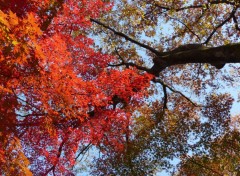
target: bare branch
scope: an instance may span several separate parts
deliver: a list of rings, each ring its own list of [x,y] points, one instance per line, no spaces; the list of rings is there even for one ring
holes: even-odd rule
[[[151,72],[151,70],[145,67],[140,66],[130,62],[131,63],[123,63],[115,65],[108,64],[110,65],[108,66],[120,66],[125,65],[127,67],[131,66],[137,68],[139,70],[145,71],[149,73]]]
[[[194,107],[198,107],[199,106],[195,104],[191,99],[186,96],[181,92],[176,90],[165,83],[159,79],[154,79],[153,82],[159,83],[163,86],[168,88],[170,90],[175,93],[178,93],[179,94],[192,104]]]

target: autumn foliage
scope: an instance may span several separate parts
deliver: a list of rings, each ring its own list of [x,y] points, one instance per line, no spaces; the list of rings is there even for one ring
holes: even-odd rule
[[[85,164],[80,158],[88,151],[93,152],[94,158],[87,170],[91,167],[91,175],[155,175],[163,170],[170,172],[174,175],[240,175],[239,160],[240,141],[239,134],[239,115],[233,116],[231,108],[237,105],[237,91],[239,84],[240,45],[239,41],[240,29],[239,24],[240,2],[232,0],[197,0],[191,1],[177,0],[61,0],[1,0],[0,5],[0,175],[44,175],[70,175],[79,174],[77,169]],[[178,160],[177,164],[171,162]]]
[[[46,175],[50,173],[61,175],[70,174],[71,169],[75,162],[75,157],[81,147],[90,143],[98,146],[101,142],[105,145],[113,145],[122,151],[124,139],[122,135],[127,128],[132,111],[131,107],[139,105],[144,94],[143,90],[148,87],[151,76],[145,74],[139,75],[134,68],[120,71],[107,68],[107,65],[114,57],[97,51],[93,49],[94,41],[88,37],[88,30],[91,26],[90,17],[95,18],[111,9],[112,4],[98,0],[90,1],[80,0],[82,1],[72,0],[66,2],[59,0],[52,1],[48,0],[42,1],[29,0],[19,1],[0,1],[0,86],[0,120],[0,175]],[[119,108],[121,102],[126,105],[128,110]],[[120,100],[115,102],[114,97]]]

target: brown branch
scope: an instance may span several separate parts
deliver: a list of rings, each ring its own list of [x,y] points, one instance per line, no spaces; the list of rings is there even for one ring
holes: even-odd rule
[[[126,66],[128,69],[129,67],[130,66],[137,68],[138,70],[147,71],[145,72],[150,72],[150,69],[146,68],[147,67],[140,66],[136,64],[129,62],[125,62],[124,60],[119,53],[115,47],[115,51],[119,58],[120,58],[121,62],[122,63],[116,64],[108,64],[108,66],[113,67],[122,66]]]
[[[124,60],[117,50],[117,48],[115,48],[115,51],[121,61],[121,63],[119,64],[108,64],[108,66],[113,67],[121,66],[125,65],[125,61]],[[129,67],[127,66],[126,66],[127,68]]]
[[[174,50],[169,52],[165,52],[157,58],[156,57],[154,61],[154,65],[150,70],[152,71],[148,73],[154,73],[154,75],[156,75],[167,67],[176,65],[180,64],[199,63],[209,63],[213,65],[223,64],[230,63],[240,63],[240,43],[235,43],[237,44],[231,44],[215,47],[210,48],[206,47],[201,47],[201,48],[183,51],[175,52]],[[162,65],[162,61],[166,61],[166,65],[164,68]],[[158,59],[160,59],[160,61],[158,64]]]
[[[202,47],[195,49],[180,51],[176,52],[176,50],[171,51],[167,52],[163,52],[159,55],[153,59],[154,65],[149,69],[145,67],[139,66],[133,63],[123,63],[117,65],[119,66],[124,65],[136,67],[136,68],[147,72],[156,76],[158,76],[161,71],[168,67],[181,64],[200,63],[209,63],[212,65],[219,65],[219,64],[223,65],[227,63],[240,63],[240,43],[235,43],[237,44],[232,44],[224,45],[216,47]],[[161,63],[165,63],[164,65]]]
[[[148,45],[146,45],[136,40],[121,32],[119,32],[107,25],[95,19],[90,18],[90,22],[91,21],[98,24],[111,31],[116,35],[124,38],[128,41],[129,41],[137,45],[150,51],[156,54],[157,55],[161,54],[160,53],[160,52],[153,48]]]
[[[197,63],[212,63],[216,62],[231,63],[240,63],[240,52],[239,47],[240,49],[240,43],[236,43],[238,44],[230,44],[217,47],[207,48],[207,47],[179,52],[163,56],[161,56],[161,59],[168,61],[169,66],[178,64]]]
[[[173,92],[179,94],[192,104],[193,106],[197,107],[199,106],[195,104],[191,99],[186,96],[181,92],[176,90],[165,83],[161,80],[159,79],[154,79],[153,82],[158,83],[159,83],[163,86],[166,87]]]
[[[200,42],[201,40],[201,38],[191,29],[183,22],[180,20],[176,18],[168,16],[170,19],[178,21],[180,23],[185,26],[187,30],[193,34],[193,35],[197,37]]]
[[[156,54],[159,54],[159,52],[153,48],[149,46],[139,42],[134,39],[133,39],[125,34],[121,32],[119,32],[110,27],[103,23],[95,19],[91,19],[93,18],[89,19],[93,22],[94,22],[102,26],[107,29],[108,29],[114,33],[114,34],[122,37],[126,39],[126,40],[136,44],[142,47],[151,51]]]
[[[164,95],[164,103],[163,108],[164,110],[169,108],[167,108],[168,97],[166,87],[168,87],[164,84],[162,84]]]
[[[149,73],[151,73],[151,69],[149,69],[145,67],[137,65],[131,62],[130,63],[126,63],[114,64],[108,64],[108,66],[113,67],[120,66],[124,66],[125,65],[126,67],[130,67],[129,66],[137,68],[139,70],[145,71]]]
[[[92,144],[90,143],[82,149],[75,158],[76,161],[80,156],[82,154],[91,147]]]
[[[230,15],[230,16],[217,26],[214,28],[214,29],[208,37],[207,40],[202,44],[208,44],[208,43],[211,39],[212,37],[219,28],[220,28],[225,24],[230,21],[231,18],[233,18],[236,11],[236,9],[234,8]]]

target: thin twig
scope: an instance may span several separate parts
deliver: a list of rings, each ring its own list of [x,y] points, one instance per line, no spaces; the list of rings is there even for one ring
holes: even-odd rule
[[[189,161],[197,165],[210,171],[213,173],[214,173],[220,176],[224,176],[224,175],[219,173],[219,172],[212,169],[208,167],[201,164],[195,160],[191,158],[187,157],[191,160]]]
[[[194,107],[198,107],[198,105],[197,105],[189,98],[181,92],[174,89],[168,85],[163,82],[164,81],[158,80],[155,79],[155,80],[152,81],[162,84],[161,85],[166,87],[170,90],[175,93],[178,93],[179,94],[192,104]]]
[[[191,9],[204,8],[210,6],[208,5],[221,4],[223,3],[231,5],[236,5],[236,3],[231,1],[223,0],[216,0],[214,1],[210,1],[210,2],[199,5],[192,5],[179,8],[175,8],[169,7],[158,5],[156,3],[156,7],[163,9],[167,11],[173,10],[177,12],[180,11]]]
[[[189,30],[194,36],[196,36],[199,41],[201,41],[201,38],[191,29],[183,22],[177,18],[172,17],[168,16],[170,19],[178,21],[180,23],[186,27],[188,31]]]
[[[90,148],[92,144],[90,143],[82,149],[75,158],[76,161],[80,156],[82,154],[88,149]]]
[[[63,140],[60,145],[58,151],[57,155],[57,159],[52,166],[52,167],[49,168],[44,175],[45,176],[47,176],[52,170],[54,176],[55,174],[54,170],[55,172],[55,168],[61,155],[63,148],[63,147],[65,143],[66,139],[63,139]]]
[[[219,28],[220,28],[225,24],[232,18],[233,18],[236,11],[236,9],[234,8],[230,15],[230,16],[217,26],[216,26],[208,37],[207,40],[202,44],[208,44],[208,43],[211,39],[212,37]]]
[[[95,19],[90,18],[90,22],[91,21],[98,24],[111,31],[116,35],[120,36],[126,39],[126,40],[136,44],[137,45],[146,49],[156,54],[157,55],[161,54],[160,53],[160,52],[153,48],[148,45],[146,45],[136,40],[121,32],[117,31],[109,26]]]
[[[112,67],[123,66],[127,66],[125,67],[129,68],[129,66],[135,67],[139,70],[145,71],[149,73],[150,73],[150,69],[142,66],[140,66],[131,62],[126,63],[119,53],[115,47],[115,50],[117,54],[122,62],[118,64],[108,64],[108,66]]]
[[[234,20],[236,30],[240,31],[240,26],[239,28],[237,19],[235,15],[233,15],[233,22]]]

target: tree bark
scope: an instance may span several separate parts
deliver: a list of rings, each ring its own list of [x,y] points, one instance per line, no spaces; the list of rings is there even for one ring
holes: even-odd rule
[[[195,49],[177,52],[166,52],[166,54],[163,53],[155,58],[154,59],[154,64],[150,71],[152,74],[157,75],[163,70],[168,67],[171,66],[182,64],[195,63],[209,63],[213,65],[223,64],[230,63],[240,63],[240,43],[236,43],[238,44],[230,44],[217,47],[214,47],[210,48],[206,47]]]

